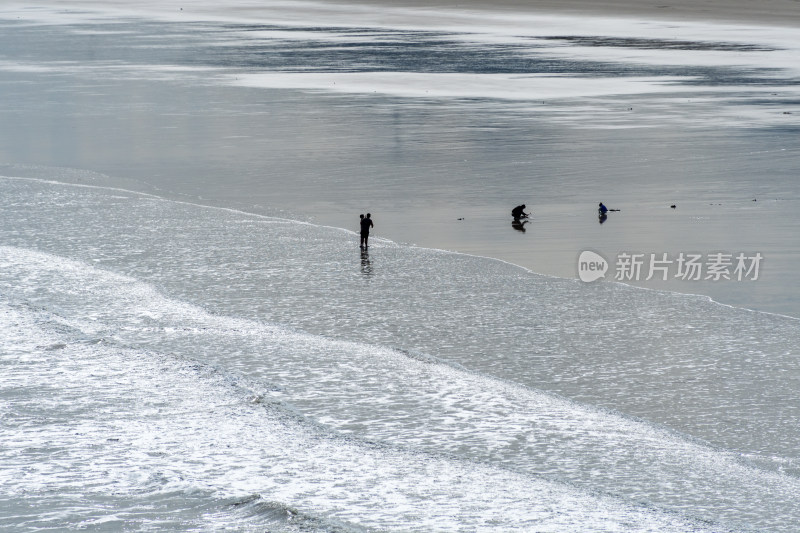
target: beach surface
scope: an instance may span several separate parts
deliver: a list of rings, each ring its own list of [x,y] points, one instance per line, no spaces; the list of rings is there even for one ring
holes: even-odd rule
[[[21,4],[8,13],[56,24],[106,24],[143,16],[169,24],[193,23],[200,31],[142,41],[89,29],[62,49],[35,47],[4,63],[8,73],[38,72],[38,86],[8,85],[24,102],[33,98],[52,104],[41,109],[25,104],[8,110],[16,127],[4,129],[6,163],[88,169],[172,197],[358,230],[358,213],[372,211],[376,235],[393,241],[498,258],[547,275],[576,279],[580,253],[593,249],[609,263],[606,278],[654,289],[703,294],[730,305],[800,316],[800,296],[793,288],[800,247],[794,228],[800,223],[796,180],[800,118],[796,56],[800,46],[793,28],[760,24],[795,24],[795,2],[704,2],[604,4],[602,18],[593,3],[441,3],[423,5],[313,3],[273,4],[238,2],[222,6],[206,4],[55,1],[52,14]],[[680,278],[677,261],[688,254],[701,255],[706,267],[719,253],[729,264],[724,278]],[[621,253],[645,259],[640,273],[614,271]],[[523,202],[534,215],[525,227],[511,226],[510,209]],[[598,225],[596,207],[600,201],[620,211]],[[138,106],[118,108],[113,93],[133,93]],[[674,270],[664,274],[648,269],[654,259],[667,259]],[[745,280],[735,269],[741,257],[750,270],[756,257],[763,259]],[[77,79],[54,92],[48,84],[65,76]],[[208,24],[231,24],[225,32],[203,33]],[[102,86],[123,79],[116,90]],[[119,128],[120,120],[136,128]]]
[[[0,436],[0,530],[75,530],[350,532],[380,531],[796,532],[800,523],[800,405],[793,401],[800,373],[800,295],[796,280],[800,219],[800,41],[796,27],[752,18],[742,9],[702,17],[706,4],[687,4],[671,18],[655,4],[647,15],[615,5],[601,15],[566,4],[500,8],[464,4],[408,5],[238,1],[2,3],[0,10]],[[359,214],[371,212],[375,225],[368,249],[358,249]],[[515,223],[509,211],[523,202],[532,217]],[[613,210],[599,217],[599,201]]]
[[[688,21],[733,22],[756,24],[782,25],[795,27],[800,25],[800,6],[796,0],[768,0],[761,2],[753,2],[745,0],[701,0],[697,1],[685,0],[621,0],[598,2],[587,0],[544,1],[540,0],[501,0],[489,3],[472,0],[441,0],[434,2],[418,0],[401,0],[397,2],[391,2],[391,6],[430,9],[442,8],[453,9],[472,9],[491,12],[502,11],[517,13],[532,12],[556,14],[609,16],[614,18],[618,16],[653,19],[661,18]],[[354,4],[377,6],[388,5],[374,0],[354,0]]]
[[[628,17],[651,19],[667,19],[684,21],[731,22],[797,27],[800,23],[800,6],[796,0],[764,0],[757,2],[746,0],[620,0],[598,2],[587,0],[501,0],[490,2],[483,2],[475,0],[437,0],[433,2],[422,0],[381,1],[377,0],[353,0],[346,2],[322,0],[316,2],[293,2],[294,9],[304,4],[311,9],[316,4],[328,5],[337,8],[344,6],[365,6],[380,16],[379,11],[397,8],[436,12],[442,10],[473,11],[492,13],[503,12],[509,13],[560,14],[579,16]],[[216,5],[175,1],[155,2],[138,2],[134,9],[155,12],[172,13],[179,11],[220,15],[232,17],[238,16],[259,18],[267,5],[260,2],[237,2]],[[117,7],[123,9],[131,9],[130,3],[122,0],[50,0],[45,4],[69,9],[82,6],[91,7]]]

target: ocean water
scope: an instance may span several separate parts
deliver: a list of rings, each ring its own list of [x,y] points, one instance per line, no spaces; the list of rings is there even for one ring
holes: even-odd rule
[[[797,523],[798,475],[796,405],[791,400],[797,374],[798,321],[718,305],[704,298],[543,277],[504,263],[378,241],[361,257],[348,231],[171,201],[117,190],[6,176],[3,180],[3,374],[4,526],[33,530],[59,527],[171,529],[264,528],[447,530],[791,531]],[[512,306],[519,297],[538,302],[523,314]],[[597,312],[598,301],[618,301],[617,312]]]
[[[446,174],[451,160],[426,147],[403,123],[453,135],[448,145],[468,153],[460,104],[383,94],[365,118],[362,96],[297,91],[308,79],[264,83],[264,75],[236,62],[261,56],[274,71],[328,71],[352,58],[322,60],[308,50],[341,38],[341,26],[297,27],[283,11],[270,28],[110,16],[90,12],[15,11],[28,20],[5,19],[3,68],[4,116],[25,121],[3,129],[0,211],[0,528],[12,531],[75,530],[232,531],[795,531],[800,523],[800,474],[798,406],[800,323],[797,319],[718,303],[705,296],[542,275],[506,261],[415,246],[377,234],[367,252],[357,249],[357,236],[326,201],[353,212],[348,193],[364,204],[383,195],[393,198],[408,215],[423,191],[422,212],[454,194],[460,199],[490,198],[477,212],[488,213],[508,195],[509,182],[499,178],[480,191],[467,179],[463,193],[448,180],[422,183],[411,175],[410,144],[424,167]],[[373,173],[388,169],[378,161],[393,149],[397,155],[390,188],[357,195],[363,181],[346,176],[352,154]],[[511,111],[484,93],[474,115],[503,124],[477,128],[510,138]],[[289,45],[259,47],[246,35],[261,32],[307,32]],[[764,119],[762,140],[778,158],[783,137]],[[339,145],[326,144],[333,115],[344,119]],[[771,177],[768,190],[785,184],[785,206],[796,194],[785,177]],[[387,148],[385,125],[394,121],[401,139]],[[243,37],[245,52],[231,53],[232,32]],[[280,153],[299,153],[305,144],[308,167]],[[464,86],[458,79],[436,85],[444,93]],[[209,155],[210,144],[223,138],[231,143]],[[483,215],[485,237],[493,238],[491,217]],[[574,103],[553,113],[574,118]],[[793,151],[776,168],[788,174]],[[794,245],[772,244],[791,258]],[[435,56],[442,48],[428,44],[418,48]],[[745,193],[733,182],[730,202]],[[789,233],[776,223],[774,237]],[[506,227],[512,238],[529,236]],[[377,134],[370,142],[368,116]]]

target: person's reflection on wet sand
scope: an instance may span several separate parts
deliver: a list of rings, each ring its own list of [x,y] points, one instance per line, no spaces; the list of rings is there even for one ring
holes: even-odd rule
[[[527,220],[521,221],[517,219],[516,219],[512,221],[512,227],[516,230],[524,233],[526,230],[524,226],[530,221]]]
[[[366,249],[362,249],[361,254],[361,273],[368,276],[372,274],[372,268],[370,260],[368,251]]]
[[[608,217],[606,213],[602,213],[602,211],[598,216],[598,220],[600,224],[602,224],[606,221]]]

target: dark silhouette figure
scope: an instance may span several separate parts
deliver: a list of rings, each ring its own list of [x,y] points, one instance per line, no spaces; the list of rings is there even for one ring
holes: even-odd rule
[[[606,214],[608,212],[618,212],[621,210],[619,209],[611,209],[607,208],[602,202],[599,205],[598,209],[598,213],[602,215]]]
[[[608,217],[606,213],[599,213],[599,217],[598,219],[600,224],[602,224],[606,221]]]
[[[518,219],[516,219],[512,221],[512,227],[516,230],[524,233],[526,230],[524,226],[530,221],[527,220],[521,221]]]
[[[513,208],[511,213],[514,220],[517,221],[523,218],[528,218],[530,214],[523,212],[527,205],[523,204]]]
[[[367,213],[366,218],[362,213],[360,223],[360,247],[365,250],[368,246],[369,231],[374,225],[371,218],[371,214]]]

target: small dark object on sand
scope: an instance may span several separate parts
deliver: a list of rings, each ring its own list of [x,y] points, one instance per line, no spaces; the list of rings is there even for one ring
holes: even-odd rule
[[[674,205],[673,203],[670,207],[670,208],[675,209],[676,207],[675,203]]]

